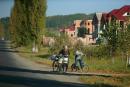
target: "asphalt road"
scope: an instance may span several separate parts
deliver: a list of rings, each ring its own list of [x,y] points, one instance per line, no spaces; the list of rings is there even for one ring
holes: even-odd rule
[[[45,66],[36,64],[29,60],[25,58],[22,58],[16,54],[16,52],[11,49],[9,45],[9,41],[0,41],[0,87],[88,87],[93,85],[85,84],[84,84],[78,81],[78,76],[77,76],[73,74],[61,74],[53,72],[48,68]]]

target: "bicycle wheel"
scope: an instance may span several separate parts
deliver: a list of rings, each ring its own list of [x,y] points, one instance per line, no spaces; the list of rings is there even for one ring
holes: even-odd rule
[[[62,73],[63,71],[63,66],[60,62],[58,65],[58,72]]]
[[[89,70],[89,66],[87,65],[86,64],[84,68],[85,70],[83,71],[88,72]]]
[[[56,61],[54,61],[52,65],[53,69],[53,71],[57,71],[58,69],[58,62]]]

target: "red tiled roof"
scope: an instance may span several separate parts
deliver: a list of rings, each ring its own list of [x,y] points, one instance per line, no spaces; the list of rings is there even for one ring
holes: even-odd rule
[[[116,14],[119,10],[120,9],[116,9],[112,10],[110,13],[109,11],[109,15],[111,15]]]
[[[124,13],[129,12],[130,12],[130,5],[126,5],[124,6],[123,7],[119,9],[115,9],[108,13],[108,16],[113,16],[117,18],[119,20],[123,20],[124,22],[125,18],[123,15]]]
[[[120,9],[117,14],[120,15],[122,15],[126,12],[130,12],[130,5],[126,5],[121,8]]]
[[[65,32],[65,29],[59,29],[59,32]]]
[[[75,24],[72,24],[72,25],[68,27],[69,31],[75,31]]]
[[[71,31],[75,31],[75,25],[74,24],[69,26],[65,29],[66,28],[60,29],[58,30],[61,32],[65,32],[67,30]]]

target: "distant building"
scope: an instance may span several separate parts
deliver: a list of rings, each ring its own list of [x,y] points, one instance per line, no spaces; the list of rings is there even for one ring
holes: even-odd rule
[[[119,9],[115,9],[108,13],[107,16],[107,21],[110,22],[113,20],[117,20],[115,21],[117,22],[121,25],[119,26],[123,28],[124,26],[125,28],[126,22],[128,20],[128,16],[130,16],[130,5],[126,5],[124,6]]]
[[[94,36],[94,38],[98,39],[100,37],[100,33],[101,29],[100,30],[101,26],[101,23],[102,13],[96,13],[93,18],[93,26],[94,30],[95,30],[93,34]]]
[[[130,16],[130,5],[126,5],[124,6],[119,9],[115,9],[108,13],[95,13],[95,15],[94,15],[92,20],[74,20],[74,23],[70,26],[64,29],[60,29],[60,32],[63,33],[67,34],[68,36],[72,38],[76,38],[76,40],[80,40],[86,45],[93,44],[97,43],[96,42],[101,36],[100,34],[102,33],[102,29],[105,29],[107,24],[111,23],[114,20],[117,24],[118,22],[121,28],[125,28],[128,23],[130,24],[130,20],[128,20],[128,16]],[[80,29],[80,27],[84,27],[86,28],[88,32],[85,36],[85,38],[78,37],[78,29]]]
[[[124,6],[119,9],[115,9],[108,13],[96,13],[93,18],[93,26],[94,30],[95,30],[93,35],[94,37],[94,38],[98,39],[100,37],[100,33],[102,33],[102,30],[100,29],[105,29],[107,24],[112,23],[110,22],[114,21],[119,24],[121,28],[125,28],[128,21],[129,21],[130,21],[130,20],[128,20],[128,16],[130,16],[130,5],[126,5]]]
[[[67,37],[77,37],[75,29],[75,25],[74,24],[66,28],[63,28],[59,30],[61,34],[63,33],[67,35],[69,36]]]
[[[93,32],[94,30],[93,29],[92,20],[75,20],[73,24],[70,26],[64,29],[62,29],[58,30],[62,33],[66,34],[67,35],[71,38],[74,38],[78,40],[83,41],[81,42],[85,45],[94,44],[96,43],[95,38],[93,38]],[[85,38],[79,37],[78,37],[77,33],[78,35],[78,29],[80,29],[80,27],[85,27],[86,28],[88,32],[85,36]]]

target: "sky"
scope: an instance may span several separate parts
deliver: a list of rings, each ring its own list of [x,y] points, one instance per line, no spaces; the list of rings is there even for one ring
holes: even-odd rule
[[[46,14],[47,16],[58,15],[65,15],[79,13],[83,13],[88,14],[98,12],[109,12],[113,9],[117,9],[125,5],[130,5],[130,0],[47,0],[47,9]],[[11,0],[0,0],[0,17],[5,17],[10,16],[11,9],[13,6],[13,2],[15,1]]]
[[[82,13],[88,14],[98,12],[108,12],[112,10],[113,9],[119,8],[125,5],[129,5],[128,4],[130,5],[130,0],[48,0],[47,6],[48,5],[47,15],[49,16],[54,15],[58,15],[62,14],[63,15],[67,14]]]
[[[0,0],[0,18],[5,17],[9,17],[10,15],[11,10],[13,6],[13,0]]]

